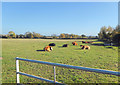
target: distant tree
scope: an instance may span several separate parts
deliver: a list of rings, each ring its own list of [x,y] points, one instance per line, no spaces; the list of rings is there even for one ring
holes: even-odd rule
[[[20,33],[19,38],[25,38],[25,35],[21,34]]]
[[[44,36],[41,38],[45,39],[48,37]]]
[[[120,46],[120,33],[118,34],[117,34],[113,37],[113,41],[115,44]]]
[[[106,39],[108,42],[112,42],[112,38],[113,36],[112,35],[113,29],[110,25],[107,29],[106,34]]]
[[[116,34],[120,33],[120,25],[117,25],[115,29],[113,30],[112,34],[113,38]]]
[[[117,25],[115,29],[116,32],[120,33],[120,25]]]
[[[38,33],[33,32],[33,36],[34,38],[38,38],[43,37]]]
[[[78,38],[82,38],[82,36],[78,36]]]
[[[57,39],[57,36],[53,36],[53,39]]]
[[[8,35],[2,35],[2,38],[8,38]]]
[[[50,35],[54,38],[52,39],[56,39],[57,37],[57,35],[55,34]]]
[[[98,38],[98,36],[95,36],[95,38]]]
[[[70,34],[70,38],[74,38],[71,36]]]
[[[86,37],[86,35],[82,34],[81,36],[82,38]]]
[[[11,38],[15,38],[16,36],[14,32],[12,31],[11,30],[8,34],[8,37]]]
[[[74,34],[70,34],[70,36],[69,34],[70,38],[74,38]]]
[[[2,38],[2,34],[0,34],[0,38]]]
[[[106,31],[108,32],[106,33],[112,33],[113,29],[111,26],[109,26]]]
[[[60,38],[65,38],[65,34],[60,34]]]
[[[69,38],[69,34],[64,34],[65,36],[65,38]]]
[[[104,37],[106,34],[107,27],[103,26],[103,28],[102,26],[98,35],[100,40],[104,40]]]
[[[88,36],[88,38],[92,38],[92,36]]]
[[[74,35],[74,38],[78,38],[78,35]]]
[[[19,35],[16,34],[16,38],[19,38]]]
[[[26,32],[25,35],[26,38],[33,38],[33,34],[30,32]]]
[[[103,27],[102,26],[98,35],[100,40],[104,40],[103,41],[111,43],[112,42],[119,42],[114,39],[120,39],[118,38],[120,30],[120,25],[119,25],[115,27],[117,28],[114,29],[110,26],[108,26],[108,28],[104,26]]]
[[[120,25],[117,25],[115,29],[113,30],[112,35],[113,36],[112,39],[113,43],[115,43],[115,44],[120,46]]]

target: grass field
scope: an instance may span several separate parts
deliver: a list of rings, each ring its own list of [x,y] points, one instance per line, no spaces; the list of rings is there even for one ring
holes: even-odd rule
[[[16,74],[15,61],[15,57],[38,60],[50,62],[65,64],[69,65],[80,66],[88,67],[93,68],[104,69],[109,70],[118,71],[118,48],[114,46],[108,47],[94,45],[88,44],[91,48],[90,50],[84,50],[80,49],[81,41],[83,40],[53,40],[35,39],[3,39],[2,42],[2,58],[3,56],[2,63],[2,83],[16,83]],[[66,68],[56,67],[56,77],[57,81],[64,83],[118,83],[118,77],[113,75],[101,74],[100,73],[88,72],[80,70],[68,69]],[[28,62],[20,61],[20,71],[23,72],[34,75],[53,80],[53,67],[51,66]],[[41,83],[42,81],[24,76],[20,75],[20,82],[23,83]],[[49,52],[40,51],[38,50],[43,50],[43,48],[51,42],[56,43],[56,45],[57,46],[53,47],[53,51]],[[73,41],[77,41],[78,45],[79,46],[73,46],[72,43]],[[66,48],[60,47],[64,44],[69,44],[69,47]],[[91,41],[95,41],[94,44],[100,43],[104,43],[103,42],[99,42],[96,40],[90,40]],[[90,41],[89,40],[85,40],[88,41]]]

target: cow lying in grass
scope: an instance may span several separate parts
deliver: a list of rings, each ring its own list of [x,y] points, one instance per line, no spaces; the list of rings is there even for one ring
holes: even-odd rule
[[[79,45],[75,42],[77,41],[71,43],[76,46],[77,45]]]
[[[50,43],[49,46],[55,46],[55,43]]]
[[[85,43],[85,41],[82,41],[82,43]]]
[[[46,46],[44,49],[44,51],[48,51],[48,52],[53,50],[54,49],[50,46]]]
[[[87,49],[90,50],[90,46],[82,45],[80,45],[81,49],[85,49],[83,50]]]
[[[65,44],[61,47],[68,47],[68,44]]]

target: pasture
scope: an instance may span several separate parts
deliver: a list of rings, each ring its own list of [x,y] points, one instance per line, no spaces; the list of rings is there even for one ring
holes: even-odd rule
[[[118,47],[112,46],[97,46],[97,44],[101,44],[104,43],[96,40],[84,40],[85,41],[94,41],[94,45],[88,44],[91,48],[90,50],[82,50],[80,46],[81,44],[83,45],[87,45],[82,43],[83,40],[57,40],[33,39],[2,39],[2,83],[16,83],[16,72],[15,57],[38,60],[56,63],[67,64],[67,65],[82,66],[86,67],[102,69],[109,70],[118,71]],[[66,68],[56,67],[56,79],[58,82],[67,83],[118,83],[118,77],[113,75],[109,75],[105,74],[90,72],[79,70],[70,69]],[[20,71],[23,72],[34,75],[49,79],[53,80],[54,78],[53,67],[51,66],[34,63],[28,62],[20,61]],[[45,82],[35,79],[20,75],[20,82],[23,83],[45,83]],[[42,51],[45,46],[48,45],[50,44],[48,43],[54,43],[57,45],[53,47],[53,51],[49,52]],[[74,46],[73,47],[72,42],[75,41],[78,43],[78,46]],[[63,44],[68,44],[68,47],[62,47]]]

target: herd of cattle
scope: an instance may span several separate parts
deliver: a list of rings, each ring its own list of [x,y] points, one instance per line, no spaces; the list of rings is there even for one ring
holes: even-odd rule
[[[44,49],[44,51],[52,51],[54,49],[51,47],[57,45],[54,43],[50,43],[48,47],[47,45]],[[91,46],[84,45],[80,45],[81,49],[88,49],[89,51],[90,47]],[[77,41],[71,43],[75,46],[79,45],[75,42]],[[82,43],[92,43],[94,42],[82,41]],[[61,47],[68,47],[68,44],[65,44]]]

